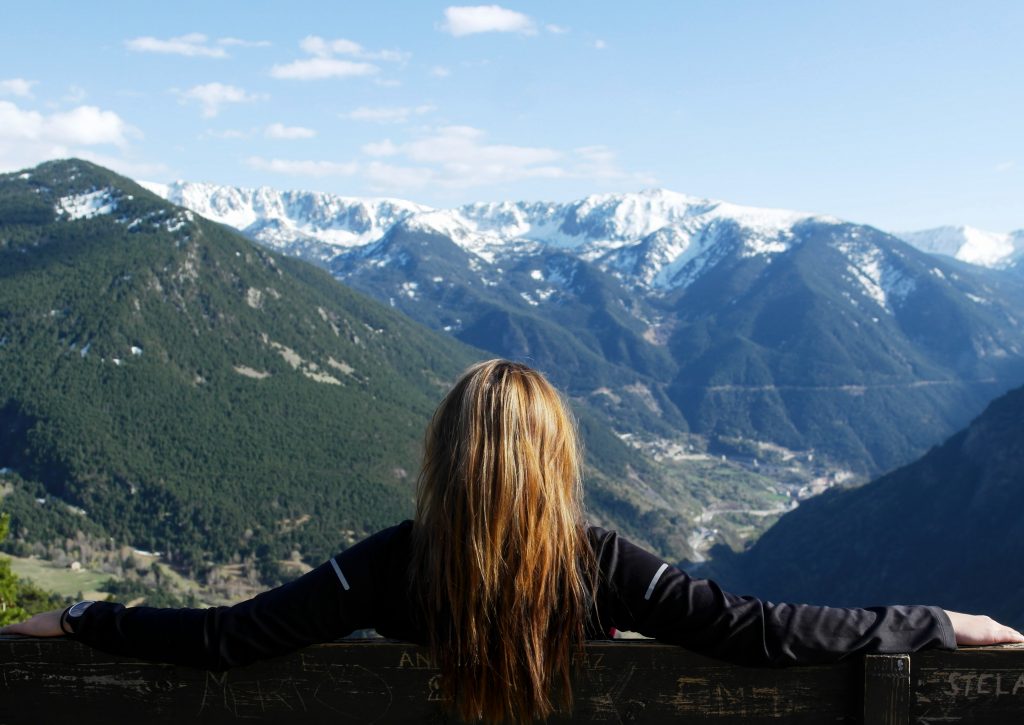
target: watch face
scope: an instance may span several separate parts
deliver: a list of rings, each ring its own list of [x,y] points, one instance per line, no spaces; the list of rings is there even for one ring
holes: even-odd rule
[[[81,601],[72,606],[68,612],[68,618],[76,618],[82,616],[86,609],[94,603],[93,601]]]

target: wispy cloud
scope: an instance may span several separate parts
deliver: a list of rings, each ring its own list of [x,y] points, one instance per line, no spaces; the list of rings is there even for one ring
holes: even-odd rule
[[[402,123],[408,121],[411,117],[427,114],[437,109],[434,105],[424,104],[413,107],[361,107],[340,115],[341,117],[350,120],[383,123]]]
[[[126,40],[125,45],[130,51],[178,55],[188,57],[228,58],[226,47],[266,47],[272,44],[268,41],[252,41],[231,37],[224,37],[214,40],[201,33],[191,33],[183,35],[162,39],[151,36],[142,36]]]
[[[566,34],[570,32],[570,30],[568,27],[562,26],[555,24],[545,24],[545,30],[553,34]]]
[[[224,37],[217,40],[217,44],[224,46],[249,47],[269,47],[273,44],[269,41],[252,41],[231,37]]]
[[[247,130],[235,129],[205,129],[198,137],[201,141],[209,138],[221,140],[241,140],[253,138],[256,134],[256,129]]]
[[[264,135],[269,138],[290,140],[295,139],[306,139],[316,137],[316,131],[309,128],[298,126],[286,126],[280,123],[272,123],[265,128]]]
[[[197,102],[201,107],[203,117],[211,118],[217,116],[225,105],[267,100],[270,96],[259,93],[250,93],[238,87],[217,82],[214,82],[195,86],[185,91],[177,91],[182,102]]]
[[[607,49],[607,43],[602,39],[598,39],[593,42],[593,47],[598,50],[603,50]]]
[[[286,64],[273,66],[271,70],[272,77],[280,79],[305,80],[314,80],[330,78],[340,78],[364,76],[376,74],[380,69],[373,64],[362,62],[357,62],[333,58],[316,58],[297,60]]]
[[[329,40],[315,35],[304,38],[300,43],[300,48],[311,55],[319,57],[329,57],[335,55],[346,55],[361,59],[389,62],[406,62],[411,57],[411,53],[394,49],[370,51],[357,42],[346,39]]]
[[[359,165],[355,162],[335,162],[319,160],[305,160],[267,159],[256,156],[248,157],[246,164],[255,169],[288,175],[320,177],[333,176],[353,176],[359,171]]]
[[[363,167],[363,174],[375,191],[413,191],[429,186],[452,189],[494,186],[521,181],[538,179],[557,180],[586,179],[618,184],[649,185],[657,182],[651,175],[629,172],[621,169],[612,150],[604,146],[588,146],[566,151],[545,147],[489,143],[483,130],[467,126],[447,126],[435,129],[427,135],[407,143],[397,143],[389,139],[366,144],[361,149],[363,154],[373,159]]]
[[[409,59],[410,53],[397,50],[368,50],[358,43],[347,39],[326,39],[319,36],[311,35],[300,41],[300,49],[310,56],[287,63],[276,65],[271,68],[271,75],[276,78],[306,80],[368,76],[378,74],[382,68],[371,61],[403,63]],[[340,58],[336,56],[346,56],[349,58]]]
[[[570,164],[571,173],[576,177],[639,186],[652,186],[658,183],[658,178],[651,173],[626,171],[619,166],[617,156],[613,150],[603,145],[593,145],[573,149]]]
[[[131,51],[179,55],[189,57],[199,57],[226,58],[228,55],[224,48],[211,45],[208,37],[200,33],[191,33],[185,35],[162,39],[150,36],[143,36],[131,39],[125,41],[125,46]]]
[[[439,65],[436,65],[431,68],[429,72],[431,76],[439,78],[446,78],[451,76],[451,70],[447,67]]]
[[[484,6],[451,6],[446,8],[444,12],[445,21],[439,26],[441,30],[457,37],[488,32],[512,32],[524,34],[536,34],[536,26],[533,20],[525,14],[494,5]]]
[[[439,128],[427,136],[404,144],[396,144],[389,140],[365,145],[362,151],[369,156],[390,157],[403,163],[373,162],[367,166],[366,175],[375,188],[418,188],[429,183],[452,188],[464,188],[536,178],[558,178],[566,175],[565,170],[556,164],[564,155],[557,150],[540,147],[518,146],[486,143],[484,131],[466,126],[449,126]]]
[[[1009,161],[1004,161],[999,163],[994,166],[994,170],[998,173],[1003,173],[1009,171],[1015,167],[1015,162],[1011,160]]]
[[[140,138],[142,133],[123,120],[117,113],[92,106],[80,106],[70,110],[48,114],[22,108],[8,101],[0,101],[0,168],[9,169],[32,165],[47,159],[84,154],[88,147],[112,146],[125,151],[131,139]]]
[[[28,80],[21,78],[14,78],[10,79],[0,80],[0,95],[10,95],[27,98],[32,96],[32,86],[38,82]]]

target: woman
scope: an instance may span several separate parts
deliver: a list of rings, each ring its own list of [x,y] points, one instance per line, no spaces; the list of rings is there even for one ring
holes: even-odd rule
[[[570,704],[571,657],[587,637],[604,637],[612,628],[637,632],[736,663],[774,665],[827,662],[857,653],[914,651],[922,648],[1024,641],[1023,635],[990,619],[920,606],[844,609],[768,603],[727,594],[711,581],[697,580],[610,532],[585,524],[582,508],[581,461],[574,423],[558,393],[538,372],[517,363],[494,360],[472,366],[442,401],[427,430],[414,519],[363,540],[297,580],[237,605],[204,610],[131,608],[108,602],[87,603],[40,615],[0,631],[37,636],[69,635],[108,652],[211,669],[229,668],[372,627],[384,635],[428,645],[440,669],[448,702],[460,717],[467,720],[541,719]]]

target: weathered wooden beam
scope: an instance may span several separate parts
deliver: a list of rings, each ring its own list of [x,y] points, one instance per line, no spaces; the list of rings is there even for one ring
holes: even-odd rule
[[[45,640],[0,636],[0,725],[58,722],[225,723],[239,721],[305,723],[448,723],[440,698],[437,673],[424,650],[408,644],[377,640],[353,640],[314,646],[290,655],[219,674],[110,656],[66,639]],[[988,648],[950,653],[927,653],[904,660],[856,659],[830,666],[772,670],[735,667],[652,641],[590,642],[579,665],[574,688],[576,702],[572,713],[552,722],[691,722],[754,725],[772,723],[859,723],[875,715],[868,701],[889,702],[911,722],[954,721],[998,723],[1024,722],[1024,649]],[[907,676],[900,675],[896,661],[903,661]],[[909,722],[905,720],[867,720],[871,722]]]
[[[961,648],[958,652],[930,651],[914,655],[911,664],[914,693],[911,710],[911,722],[927,725],[931,723],[950,722],[1005,724],[1024,723],[1024,645],[1005,645],[1000,647]]]
[[[909,725],[911,698],[911,657],[905,655],[869,655],[864,657],[864,725]]]

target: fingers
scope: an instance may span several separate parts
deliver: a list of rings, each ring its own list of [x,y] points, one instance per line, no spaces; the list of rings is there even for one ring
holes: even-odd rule
[[[1024,643],[1024,634],[1016,630],[1009,627],[1002,627],[1001,637],[1003,642],[1014,643]]]

